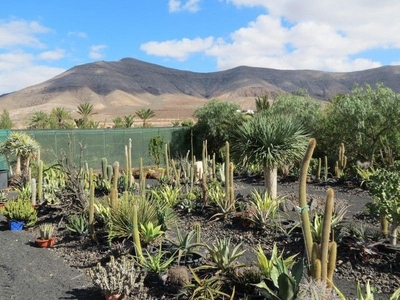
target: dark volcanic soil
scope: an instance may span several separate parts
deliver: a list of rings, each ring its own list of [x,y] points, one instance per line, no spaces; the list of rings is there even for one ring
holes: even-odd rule
[[[108,247],[101,243],[94,242],[89,239],[79,240],[72,238],[61,222],[57,234],[57,243],[53,249],[37,249],[32,242],[38,234],[37,227],[18,234],[7,230],[3,216],[3,220],[0,234],[6,241],[0,243],[1,260],[0,265],[0,282],[4,278],[0,286],[0,299],[103,299],[100,292],[94,289],[85,273],[99,261],[106,261],[109,256],[117,254],[118,247]],[[356,299],[356,281],[364,283],[368,280],[383,300],[400,286],[400,257],[394,253],[388,253],[381,247],[374,247],[371,240],[360,243],[348,238],[344,242],[339,241],[337,267],[334,280],[335,284],[348,299]],[[279,249],[284,249],[284,256],[299,253],[303,255],[303,242],[301,233],[295,230],[290,236],[285,236],[282,231],[273,229],[260,231],[251,228],[245,229],[233,219],[209,222],[210,214],[194,214],[180,213],[180,231],[186,232],[192,229],[193,221],[201,222],[202,237],[204,242],[211,243],[218,237],[230,237],[233,245],[242,243],[241,249],[247,249],[246,254],[240,259],[244,263],[251,264],[256,259],[252,251],[259,243],[267,253],[272,249],[273,243],[277,243]],[[335,183],[329,184],[310,183],[307,187],[308,198],[312,211],[318,211],[322,209],[328,187],[335,190],[335,202],[348,208],[343,222],[355,228],[364,228],[371,234],[379,229],[379,220],[366,215],[366,204],[372,201],[364,189],[356,187],[347,187]],[[278,194],[286,199],[285,211],[280,214],[282,220],[299,220],[299,213],[294,210],[298,203],[298,182],[279,183]],[[254,189],[263,189],[262,180],[258,178],[248,179],[235,179],[235,194],[245,197]],[[158,293],[156,299],[162,297]],[[41,273],[45,269],[45,275]]]

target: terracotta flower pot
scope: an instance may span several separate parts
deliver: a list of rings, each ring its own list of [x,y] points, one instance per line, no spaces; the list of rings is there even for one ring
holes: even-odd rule
[[[121,299],[121,296],[123,295],[119,294],[113,294],[110,292],[106,292],[105,295],[105,299],[108,300],[116,300]]]
[[[51,239],[45,240],[39,238],[35,240],[36,245],[41,248],[49,248],[53,246],[55,242],[56,237],[52,237]]]

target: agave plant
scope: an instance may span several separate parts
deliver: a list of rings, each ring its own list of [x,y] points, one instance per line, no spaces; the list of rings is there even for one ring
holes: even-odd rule
[[[250,200],[250,205],[249,209],[251,214],[251,220],[254,224],[255,228],[264,229],[270,224],[277,219],[277,213],[279,209],[279,205],[283,202],[283,198],[272,198],[265,190],[264,194],[257,190],[252,192]]]

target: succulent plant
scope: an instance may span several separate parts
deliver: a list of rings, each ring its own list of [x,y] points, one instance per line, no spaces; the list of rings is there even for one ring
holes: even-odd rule
[[[52,238],[53,237],[54,225],[50,223],[44,223],[39,226],[40,235],[40,239],[44,240],[48,240]]]

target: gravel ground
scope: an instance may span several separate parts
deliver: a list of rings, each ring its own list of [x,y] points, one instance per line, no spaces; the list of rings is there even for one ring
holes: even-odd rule
[[[35,246],[34,241],[38,235],[37,228],[25,230],[21,232],[9,231],[4,217],[0,215],[0,235],[3,239],[0,245],[1,260],[0,265],[0,300],[13,299],[19,300],[42,299],[104,299],[101,293],[93,287],[89,279],[85,274],[87,269],[99,261],[108,257],[113,251],[87,239],[83,241],[78,241],[71,238],[65,229],[59,228],[57,233],[58,239],[54,248],[50,249],[40,249]],[[360,262],[359,258],[350,255],[339,247],[342,254],[338,259],[339,263],[334,282],[348,299],[356,299],[356,280],[364,281],[370,279],[373,286],[378,287],[379,295],[385,299],[389,299],[386,294],[396,289],[400,283],[397,269],[387,269],[388,259],[372,257]],[[202,225],[202,235],[206,242],[211,242],[223,232],[225,237],[231,237],[233,243],[242,242],[245,249],[252,250],[260,241],[265,249],[271,248],[274,238],[266,232],[238,230],[232,222],[209,222],[207,218],[193,215],[183,215],[180,224],[183,231],[191,230],[190,225],[195,221],[200,221]],[[359,220],[359,216],[365,211],[365,204],[371,200],[365,191],[359,188],[346,188],[342,186],[337,186],[310,184],[308,188],[308,198],[316,209],[323,204],[328,188],[333,187],[335,191],[335,201],[348,206],[347,221]],[[278,194],[283,196],[295,205],[298,200],[298,182],[280,183],[278,187]],[[253,188],[262,189],[262,183],[260,179],[255,178],[251,180],[235,180],[235,192],[246,196]],[[290,242],[281,240],[279,245],[290,251],[301,251],[304,242],[298,240]],[[255,258],[250,254],[243,259],[249,262]],[[295,218],[297,213],[288,212],[289,218]],[[366,219],[360,222],[370,223]]]

